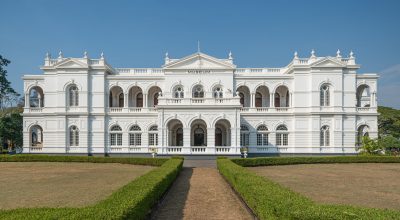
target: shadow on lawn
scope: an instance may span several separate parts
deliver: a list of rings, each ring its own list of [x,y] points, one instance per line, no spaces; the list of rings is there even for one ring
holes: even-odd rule
[[[183,219],[185,203],[187,199],[190,185],[190,181],[193,172],[193,168],[189,167],[184,167],[175,181],[168,192],[166,196],[159,206],[151,215],[151,219],[174,220],[179,219]]]

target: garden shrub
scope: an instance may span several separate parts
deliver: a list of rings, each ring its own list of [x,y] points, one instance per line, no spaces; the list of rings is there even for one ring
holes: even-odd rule
[[[25,155],[10,157],[1,157],[0,161],[35,161],[80,162],[94,162],[139,164],[154,165],[159,165],[161,166],[137,178],[126,185],[119,189],[107,198],[93,205],[81,208],[23,208],[11,210],[6,210],[0,211],[0,219],[146,219],[152,207],[156,204],[176,178],[182,168],[183,160],[179,159],[126,158],[75,157],[63,156],[26,155]]]
[[[400,211],[355,207],[348,205],[321,205],[314,202],[310,199],[264,177],[259,176],[243,167],[237,164],[255,165],[265,164],[272,165],[276,165],[280,162],[283,164],[298,164],[302,162],[312,163],[312,160],[307,160],[304,158],[278,158],[268,158],[264,160],[260,158],[255,159],[243,159],[246,160],[253,160],[252,164],[239,159],[235,159],[236,163],[227,159],[221,159],[217,160],[217,165],[220,172],[234,189],[238,192],[247,204],[253,211],[259,219],[348,219],[400,219]],[[314,159],[314,162],[319,161],[327,164],[328,160],[324,161],[320,156],[319,160]],[[347,159],[332,159],[329,161],[338,161],[343,162]],[[259,160],[261,163],[255,163],[254,160]],[[387,162],[389,159],[387,158],[383,161]],[[354,163],[355,159],[349,159]]]
[[[59,162],[80,162],[103,163],[113,163],[130,164],[141,165],[160,166],[169,159],[163,158],[133,158],[125,157],[127,158],[109,157],[99,157],[77,156],[67,156],[45,155],[23,154],[19,154],[17,155],[11,155],[13,156],[8,155],[0,156],[0,162]]]
[[[400,163],[400,157],[384,156],[340,156],[318,157],[311,156],[309,157],[262,157],[258,158],[236,159],[232,159],[233,162],[241,166],[248,167],[260,166],[279,165],[307,164],[340,163]]]

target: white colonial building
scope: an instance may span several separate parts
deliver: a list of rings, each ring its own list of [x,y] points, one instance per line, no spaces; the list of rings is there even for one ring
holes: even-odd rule
[[[227,59],[220,59],[199,52],[179,59],[171,59],[166,53],[165,64],[160,68],[115,68],[108,64],[102,54],[100,59],[90,59],[85,51],[83,58],[64,58],[60,51],[58,58],[54,59],[47,55],[41,68],[44,73],[40,75],[27,75],[23,76],[25,97],[24,120],[24,153],[78,153],[82,154],[147,153],[155,151],[163,155],[180,154],[239,155],[242,147],[247,147],[249,153],[267,154],[291,153],[317,154],[322,153],[341,154],[356,153],[362,136],[366,135],[377,137],[377,74],[356,74],[359,67],[352,52],[347,59],[341,56],[340,51],[333,57],[317,57],[312,50],[310,58],[299,58],[296,52],[293,59],[287,66],[280,68],[236,68],[231,52]]]

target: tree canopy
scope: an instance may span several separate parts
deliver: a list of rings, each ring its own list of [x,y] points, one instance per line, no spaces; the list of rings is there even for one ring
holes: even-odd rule
[[[378,113],[380,114],[378,117],[378,122],[379,136],[381,137],[390,135],[398,139],[400,138],[400,110],[388,107],[380,106],[378,108]]]
[[[7,78],[7,71],[5,68],[7,65],[11,63],[10,61],[0,55],[0,109],[4,109],[6,107],[10,107],[14,104],[18,102],[18,98],[20,95],[11,87],[11,83],[10,82]]]

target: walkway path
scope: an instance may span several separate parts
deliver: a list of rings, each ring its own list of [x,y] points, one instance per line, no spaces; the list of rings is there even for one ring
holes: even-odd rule
[[[253,219],[251,214],[247,210],[243,204],[219,173],[216,168],[215,160],[185,160],[183,169],[158,209],[153,214],[152,219],[203,219]]]

